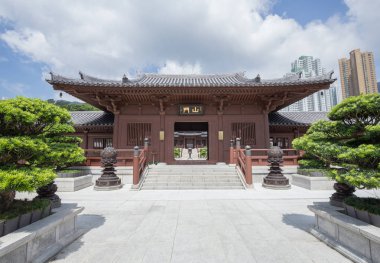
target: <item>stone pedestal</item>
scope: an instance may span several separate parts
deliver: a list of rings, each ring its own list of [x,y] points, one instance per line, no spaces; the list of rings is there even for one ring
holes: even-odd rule
[[[285,177],[282,173],[282,168],[281,170],[280,165],[283,161],[282,156],[283,158],[283,151],[277,146],[273,146],[268,152],[268,162],[270,166],[269,172],[267,176],[263,179],[263,183],[262,186],[266,188],[277,189],[290,189],[289,179]]]
[[[45,186],[38,188],[37,191],[38,196],[35,198],[40,199],[49,199],[52,203],[52,208],[57,208],[61,206],[61,200],[58,195],[54,194],[57,190],[58,189],[56,184],[53,182]]]
[[[94,190],[103,191],[114,190],[118,189],[122,187],[121,180],[117,175],[116,177],[114,165],[117,161],[116,156],[117,158],[117,153],[115,149],[112,147],[106,147],[101,153],[102,160],[101,161],[104,167],[102,171],[102,175],[97,179],[94,188]]]
[[[352,194],[355,192],[355,187],[349,185],[344,183],[335,183],[334,185],[334,189],[337,191],[331,195],[333,196],[330,197],[330,204],[334,206],[341,207],[343,207],[343,200],[349,197],[354,196],[356,195]]]

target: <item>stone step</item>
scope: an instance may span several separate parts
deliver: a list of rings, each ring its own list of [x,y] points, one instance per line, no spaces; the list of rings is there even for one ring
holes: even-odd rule
[[[153,173],[149,172],[149,175],[152,176],[158,176],[156,177],[162,176],[173,177],[177,176],[188,177],[197,176],[201,177],[216,176],[224,177],[225,176],[235,176],[235,173],[186,173],[188,172],[184,173]]]
[[[213,173],[214,172],[222,172],[231,173],[235,172],[235,169],[198,169],[200,170],[188,169],[185,168],[181,169],[149,169],[150,172],[166,172],[170,173],[177,172],[191,172],[196,173],[200,172],[202,173],[209,172]]]
[[[224,165],[170,165],[166,166],[151,166],[143,184],[142,189],[197,189],[244,189],[244,187],[236,172],[235,168]]]
[[[183,181],[177,181],[159,180],[145,180],[144,184],[166,184],[170,183],[183,184],[216,184],[220,183],[229,184],[239,183],[240,185],[241,181],[239,180],[233,180],[215,181],[199,181],[195,180]]]
[[[196,174],[155,174],[148,173],[148,176],[152,178],[169,178],[167,179],[174,178],[218,178],[223,178],[236,177],[236,174],[204,174],[206,175],[200,174],[202,175]]]
[[[240,178],[236,177],[229,177],[216,179],[214,178],[170,178],[154,178],[146,177],[145,180],[145,182],[240,182]]]
[[[203,187],[216,186],[214,187],[221,186],[242,186],[241,183],[242,182],[214,182],[210,183],[200,182],[189,182],[185,183],[167,182],[154,183],[150,182],[145,182],[144,185],[144,187],[149,186],[160,187],[164,187],[168,186],[173,187],[192,187],[196,186]]]
[[[235,177],[217,178],[184,178],[178,177],[174,178],[158,177],[147,177],[144,182],[187,182],[191,181],[196,182],[240,182],[240,179]]]
[[[152,170],[167,170],[165,171],[174,170],[183,170],[183,169],[196,171],[211,170],[216,170],[214,171],[222,170],[231,171],[235,170],[235,167],[197,167],[198,168],[190,167],[193,165],[183,165],[183,167],[167,167],[169,168],[163,167],[154,167],[150,166],[149,169]]]
[[[241,190],[245,188],[241,185],[242,186],[214,186],[210,185],[212,186],[202,186],[204,187],[196,186],[145,186],[140,190]]]

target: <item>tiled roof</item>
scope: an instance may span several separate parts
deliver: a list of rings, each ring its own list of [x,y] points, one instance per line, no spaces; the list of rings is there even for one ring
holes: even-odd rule
[[[275,112],[269,114],[269,121],[270,125],[275,126],[308,126],[314,122],[321,120],[328,120],[327,116],[327,112]],[[75,126],[112,126],[114,121],[114,117],[112,113],[108,113],[101,111],[71,111],[72,120]]]
[[[249,86],[298,85],[313,83],[313,84],[324,83],[331,83],[336,80],[331,78],[333,73],[332,71],[327,74],[310,78],[301,78],[301,74],[296,74],[276,79],[261,79],[259,75],[255,78],[252,79],[245,77],[243,73],[225,74],[190,74],[176,75],[154,74],[144,74],[135,79],[129,79],[124,76],[121,80],[106,80],[86,75],[80,72],[80,79],[74,79],[65,77],[51,73],[51,79],[47,81],[51,84],[70,84],[74,85],[85,86],[120,87],[176,87],[180,86],[189,87],[202,87],[225,86],[240,86],[244,87]]]
[[[269,121],[270,125],[275,126],[308,126],[313,123],[320,120],[328,120],[327,113],[328,112],[274,112],[269,114]]]
[[[71,114],[72,120],[75,126],[112,126],[114,122],[114,115],[111,113],[109,113],[101,111],[72,111]]]

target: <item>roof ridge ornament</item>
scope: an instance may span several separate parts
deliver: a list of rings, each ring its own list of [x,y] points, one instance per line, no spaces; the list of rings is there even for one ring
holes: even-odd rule
[[[260,83],[261,82],[261,78],[259,73],[254,79],[254,80],[256,83]]]
[[[326,74],[328,74],[330,79],[331,79],[334,73],[334,70],[331,70],[331,71]]]
[[[122,78],[122,83],[128,83],[129,81],[128,77],[127,77],[125,73]]]

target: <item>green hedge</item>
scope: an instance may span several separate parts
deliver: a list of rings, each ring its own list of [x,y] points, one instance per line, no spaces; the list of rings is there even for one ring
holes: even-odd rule
[[[345,203],[348,205],[352,206],[357,209],[360,210],[368,211],[368,212],[373,214],[380,215],[380,199],[376,198],[367,198],[353,197],[349,197],[344,200],[344,204]]]
[[[50,202],[50,200],[44,199],[36,199],[32,201],[22,200],[15,200],[7,211],[3,213],[0,213],[0,220],[4,220],[11,219],[23,214],[39,209],[43,209],[48,206],[49,206]]]

